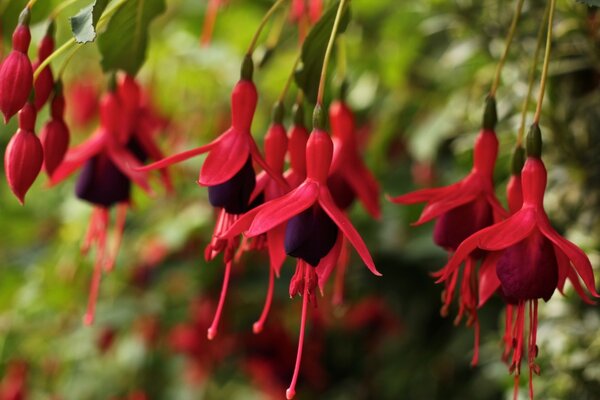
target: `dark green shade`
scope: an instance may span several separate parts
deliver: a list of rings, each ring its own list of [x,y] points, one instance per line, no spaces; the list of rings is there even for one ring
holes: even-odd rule
[[[541,132],[538,123],[532,124],[527,136],[526,142],[527,156],[530,157],[540,158],[542,151],[542,143]]]
[[[511,159],[511,171],[512,175],[520,175],[520,174],[525,162],[525,150],[520,144],[514,148]]]
[[[497,111],[495,98],[492,96],[488,96],[486,100],[485,108],[483,117],[483,121],[482,128],[488,130],[495,130],[496,125],[498,120],[497,115]]]

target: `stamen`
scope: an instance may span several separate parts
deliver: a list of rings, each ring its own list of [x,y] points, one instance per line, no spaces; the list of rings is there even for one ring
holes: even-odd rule
[[[296,393],[295,390],[301,362],[304,338],[306,322],[307,310],[308,303],[309,299],[309,267],[305,266],[305,274],[303,295],[303,299],[301,321],[298,346],[295,366],[291,383],[289,387],[286,391],[286,399],[289,400],[293,399]]]
[[[273,294],[274,286],[274,269],[269,266],[269,284],[266,298],[262,313],[258,321],[253,324],[253,332],[256,334],[260,333],[262,330],[270,309]]]
[[[105,271],[110,272],[114,267],[115,263],[121,244],[123,236],[125,225],[127,212],[129,205],[128,203],[120,203],[117,207],[116,223],[115,230],[115,247],[112,255],[108,255],[108,259],[105,265]]]
[[[207,337],[210,341],[215,338],[217,334],[218,326],[223,307],[227,292],[232,262],[230,261],[226,263],[224,276],[219,302],[212,322],[210,326],[207,331]]]
[[[84,324],[89,326],[93,323],[95,316],[95,311],[101,278],[106,246],[106,231],[108,223],[108,210],[104,208],[99,208],[94,211],[97,226],[96,227],[95,236],[92,240],[97,239],[97,244],[96,257],[90,288],[87,311],[84,317]]]
[[[98,213],[99,209],[94,208],[91,213],[90,220],[86,234],[80,250],[83,255],[87,254],[90,248],[92,243],[95,239],[97,234],[97,225]]]
[[[480,325],[477,317],[475,317],[474,324],[474,351],[473,356],[471,362],[471,366],[476,366],[478,362],[479,355],[480,337]]]

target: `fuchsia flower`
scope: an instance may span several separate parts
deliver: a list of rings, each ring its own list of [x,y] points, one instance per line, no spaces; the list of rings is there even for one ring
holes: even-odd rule
[[[495,99],[488,98],[484,115],[483,127],[475,142],[472,171],[463,179],[452,185],[440,188],[426,189],[389,199],[394,203],[409,204],[428,202],[415,225],[420,225],[433,219],[437,219],[434,229],[434,242],[451,252],[456,250],[461,243],[472,234],[505,218],[507,214],[497,199],[494,191],[493,174],[498,151],[498,142],[494,129],[496,122]],[[472,361],[472,366],[478,362],[479,334],[479,325],[477,317],[478,295],[477,260],[484,255],[480,252],[475,252],[466,259],[458,296],[459,310],[454,324],[459,323],[463,316],[467,315],[467,326],[475,326],[475,349]],[[445,286],[443,297],[442,315],[447,315],[451,303],[458,283],[459,270],[454,270],[450,278],[444,280]],[[442,271],[432,274],[437,277],[441,276]]]
[[[69,105],[68,110],[69,124],[79,128],[84,127],[95,117],[98,109],[98,89],[94,82],[95,81],[94,77],[87,77],[73,83],[66,87],[66,91],[65,93],[67,102]]]
[[[54,79],[50,65],[47,65],[41,72],[34,82],[35,96],[34,105],[38,111],[42,108],[48,99],[52,91],[54,84]],[[36,68],[50,56],[54,50],[54,30],[55,28],[53,20],[49,25],[46,33],[40,43],[38,51],[38,58],[32,67],[35,72]]]
[[[322,125],[317,116],[315,127],[308,140],[306,151],[306,167],[307,177],[302,184],[283,196],[252,209],[238,219],[225,234],[225,238],[235,237],[243,232],[249,237],[260,235],[287,223],[285,239],[286,253],[298,258],[296,272],[290,284],[290,296],[303,295],[303,304],[297,360],[291,384],[286,393],[288,399],[293,398],[301,359],[308,301],[315,301],[314,292],[319,282],[324,281],[331,270],[331,257],[337,259],[339,246],[334,246],[338,241],[338,228],[357,251],[369,269],[376,275],[381,275],[376,269],[368,249],[360,236],[346,216],[336,205],[328,188],[327,184],[333,153],[333,143],[328,134],[318,127]],[[315,115],[319,116],[321,112],[319,108]]]
[[[68,149],[70,138],[69,130],[64,121],[64,117],[65,101],[62,92],[62,85],[59,81],[55,87],[55,91],[51,105],[51,120],[45,124],[40,133],[40,138],[44,152],[44,169],[50,178],[56,169],[61,163]]]
[[[129,76],[120,81],[117,93],[110,91],[103,96],[100,102],[100,126],[90,139],[68,151],[63,161],[51,176],[51,184],[55,184],[65,179],[78,169],[82,169],[76,185],[76,193],[78,197],[94,205],[91,221],[82,248],[85,253],[93,244],[97,245],[96,258],[90,291],[88,306],[84,322],[91,325],[94,318],[96,301],[103,267],[107,272],[113,268],[123,232],[127,210],[130,200],[131,181],[135,183],[148,193],[152,193],[146,174],[137,169],[146,158],[162,156],[151,136],[152,132],[139,129],[138,125],[140,100],[139,89]],[[106,240],[109,221],[109,209],[118,203],[116,227],[116,248],[112,255],[106,253]],[[171,184],[168,176],[164,175],[164,183],[168,190]]]
[[[21,204],[24,204],[24,199],[27,192],[39,174],[44,158],[43,150],[40,141],[34,132],[35,127],[36,113],[34,106],[30,103],[26,103],[24,107],[19,111],[19,129],[12,137],[6,149],[4,161],[6,177],[10,188]]]
[[[482,230],[467,238],[459,247],[444,269],[440,280],[450,279],[463,261],[478,249],[492,252],[489,263],[496,273],[501,294],[507,303],[517,309],[517,315],[512,328],[513,354],[510,370],[515,373],[515,391],[518,386],[521,360],[523,356],[525,324],[525,307],[529,307],[529,329],[527,361],[530,373],[530,397],[533,398],[532,373],[539,374],[539,368],[535,363],[538,351],[536,343],[538,299],[549,300],[557,287],[562,292],[567,278],[584,301],[590,302],[579,280],[580,278],[590,294],[595,297],[600,297],[596,290],[593,272],[589,259],[581,249],[558,234],[552,227],[543,207],[543,199],[546,186],[546,170],[541,159],[541,135],[538,125],[533,124],[527,142],[527,158],[521,174],[523,202],[521,208],[505,220]],[[490,292],[494,285],[488,284]]]
[[[13,34],[12,40],[13,48],[8,56],[0,66],[0,110],[4,115],[5,124],[21,109],[24,107],[31,92],[33,84],[33,73],[32,66],[27,54],[31,38],[29,27],[30,16],[30,12],[29,8],[25,8],[19,18],[19,22]]]

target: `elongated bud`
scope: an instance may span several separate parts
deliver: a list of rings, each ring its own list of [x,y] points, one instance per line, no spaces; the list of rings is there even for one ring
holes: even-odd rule
[[[35,99],[34,103],[37,110],[40,110],[44,105],[50,96],[54,85],[54,81],[52,71],[48,64],[40,73],[34,83],[35,95]],[[49,26],[46,34],[41,41],[38,50],[38,59],[33,65],[33,70],[35,71],[41,63],[45,61],[47,58],[54,50],[55,45],[53,36],[54,28],[53,29],[54,24],[52,21]]]
[[[542,148],[542,144],[541,131],[538,124],[534,122],[531,126],[526,139],[526,143],[527,155],[528,157],[541,158]]]
[[[0,110],[4,115],[5,122],[8,122],[20,109],[24,107],[33,86],[33,71],[31,63],[27,55],[27,51],[31,40],[31,37],[28,25],[29,19],[29,11],[26,9],[21,15],[19,24],[13,34],[13,49],[9,55],[4,61],[0,67]]]
[[[482,128],[486,130],[494,131],[498,120],[497,115],[497,111],[495,97],[489,96],[486,100],[485,108],[483,117],[483,121]]]
[[[35,111],[32,104],[28,103],[19,113],[19,129],[11,139],[7,147],[5,154],[5,171],[8,183],[12,191],[22,204],[24,204],[24,197],[38,175],[41,169],[43,161],[43,150],[40,141],[33,132],[33,127],[35,124]]]
[[[40,133],[40,138],[44,153],[44,169],[50,178],[55,170],[61,163],[67,151],[70,139],[69,136],[69,131],[64,121],[64,113],[65,103],[62,91],[59,86],[55,95],[52,101],[52,105],[51,112],[52,118],[49,122],[45,124]]]

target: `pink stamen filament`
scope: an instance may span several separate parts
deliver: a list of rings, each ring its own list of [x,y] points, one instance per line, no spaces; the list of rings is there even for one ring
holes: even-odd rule
[[[306,322],[307,310],[309,298],[309,275],[310,271],[309,271],[307,266],[303,265],[305,272],[302,309],[300,330],[299,334],[299,338],[296,361],[293,375],[292,380],[289,387],[286,391],[286,399],[289,400],[293,399],[296,393],[295,389],[300,368],[303,346]]]
[[[274,288],[274,277],[275,273],[273,268],[269,267],[269,282],[266,300],[260,317],[258,321],[253,324],[253,331],[256,335],[262,331],[269,312],[272,301],[273,294]]]
[[[101,279],[102,271],[102,266],[104,261],[106,246],[106,231],[109,219],[108,210],[104,208],[99,208],[94,211],[92,219],[95,220],[96,226],[94,230],[94,234],[91,238],[90,242],[97,241],[96,258],[90,288],[87,311],[84,317],[84,325],[90,325],[93,323],[95,316],[95,311]]]
[[[211,326],[207,329],[207,337],[210,341],[215,338],[217,334],[218,326],[227,292],[228,288],[229,281],[232,263],[232,261],[228,261],[225,266],[225,270],[220,297],[217,309],[214,316]]]
[[[125,225],[127,212],[129,205],[128,203],[120,203],[117,207],[116,223],[115,230],[115,246],[112,255],[108,255],[108,259],[105,265],[105,271],[109,272],[113,270],[115,263],[121,244],[123,236]]]

